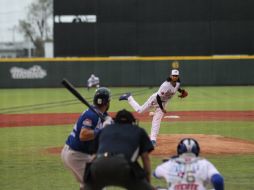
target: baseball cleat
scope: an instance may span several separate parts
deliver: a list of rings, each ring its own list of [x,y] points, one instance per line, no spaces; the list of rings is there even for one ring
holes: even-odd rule
[[[128,99],[131,95],[131,93],[126,93],[124,94],[119,97],[119,101],[125,100],[129,100]]]

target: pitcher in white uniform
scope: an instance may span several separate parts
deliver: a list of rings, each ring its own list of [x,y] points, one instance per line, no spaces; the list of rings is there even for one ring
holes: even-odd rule
[[[156,167],[156,168],[153,174],[155,178],[161,179],[161,178],[166,180],[168,185],[169,183],[168,190],[207,190],[209,184],[212,185],[215,190],[224,190],[224,180],[222,176],[212,163],[205,159],[206,158],[199,157],[200,149],[198,142],[192,138],[183,138],[179,143],[177,147],[177,156],[172,157],[172,158]]]
[[[131,93],[126,93],[121,96],[120,96],[119,100],[128,100],[128,102],[136,112],[140,113],[147,112],[154,108],[154,112],[152,121],[152,125],[151,129],[150,138],[154,146],[156,146],[156,142],[160,127],[161,121],[163,117],[166,112],[165,108],[169,100],[174,96],[177,91],[178,91],[182,94],[178,96],[182,98],[183,98],[187,96],[188,94],[186,90],[180,88],[180,84],[179,71],[175,69],[174,68],[171,72],[170,78],[169,76],[166,81],[162,83],[158,91],[149,97],[149,98],[143,105],[139,105],[135,100]]]

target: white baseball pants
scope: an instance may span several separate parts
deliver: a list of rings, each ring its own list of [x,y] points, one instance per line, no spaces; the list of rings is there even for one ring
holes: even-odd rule
[[[156,98],[157,94],[152,94],[154,95],[150,96],[148,100],[141,106],[139,105],[133,97],[134,96],[130,96],[128,99],[128,102],[136,112],[141,113],[147,112],[148,111],[152,108],[155,108],[154,114],[153,116],[151,130],[150,135],[150,139],[156,141],[158,136],[160,127],[161,121],[164,115],[164,114],[161,110],[157,102]],[[163,106],[165,106],[165,103],[163,103]]]
[[[61,153],[61,158],[66,168],[67,168],[72,171],[76,179],[80,184],[80,189],[83,189],[84,187],[84,183],[83,179],[84,173],[86,167],[86,163],[91,162],[92,160],[92,156],[88,154],[83,153],[78,151],[72,150],[68,145],[64,145],[64,146]]]

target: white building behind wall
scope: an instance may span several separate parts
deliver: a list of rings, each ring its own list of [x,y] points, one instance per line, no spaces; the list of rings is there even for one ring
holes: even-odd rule
[[[34,47],[31,43],[27,42],[3,42],[1,43],[0,44],[0,58],[10,58],[27,57],[33,57]]]

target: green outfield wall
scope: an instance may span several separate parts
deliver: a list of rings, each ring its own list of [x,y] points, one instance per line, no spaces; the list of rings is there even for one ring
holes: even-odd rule
[[[171,68],[176,68],[180,69],[181,81],[184,86],[208,86],[231,85],[254,85],[254,56],[206,56],[202,57],[125,57],[103,58],[60,58],[44,59],[40,58],[30,59],[0,59],[0,74],[1,78],[0,83],[0,88],[55,87],[61,87],[61,79],[66,78],[76,86],[86,86],[86,82],[90,75],[94,74],[100,78],[100,82],[102,86],[157,86],[169,76]]]

